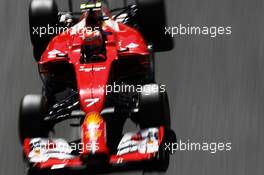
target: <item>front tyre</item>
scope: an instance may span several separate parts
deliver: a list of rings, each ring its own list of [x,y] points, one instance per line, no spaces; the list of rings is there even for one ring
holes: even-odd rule
[[[176,143],[176,135],[172,129],[171,131],[171,124],[170,113],[169,102],[167,92],[164,86],[156,84],[149,84],[143,86],[142,90],[144,90],[140,93],[139,102],[139,112],[137,116],[136,121],[142,129],[147,128],[157,127],[164,126],[164,137],[159,149],[156,159],[147,167],[146,171],[153,171],[166,172],[169,166],[170,158],[170,151],[165,149],[166,148],[166,144],[171,143]],[[154,162],[154,167],[153,165]]]
[[[20,106],[19,119],[19,134],[21,143],[23,143],[26,138],[47,137],[48,137],[49,131],[50,130],[48,126],[44,124],[43,119],[44,115],[46,114],[48,109],[47,100],[44,96],[40,95],[26,95],[26,96],[22,98]]]
[[[147,84],[142,87],[142,92],[140,93],[139,100],[139,112],[136,119],[142,129],[143,128],[158,127],[163,126],[167,129],[170,129],[170,111],[167,93],[165,88],[166,87],[161,85],[155,84]]]
[[[173,40],[169,35],[165,35],[165,27],[167,26],[166,7],[166,0],[137,0],[138,14],[138,19],[137,19],[139,26],[139,28],[141,32],[145,38],[147,42],[149,42],[153,43],[155,52],[164,51],[168,51],[172,49],[173,49],[174,45]]]

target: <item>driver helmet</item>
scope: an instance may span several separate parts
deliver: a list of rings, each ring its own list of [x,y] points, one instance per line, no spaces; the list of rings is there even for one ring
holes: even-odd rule
[[[101,32],[97,31],[94,31],[90,33],[83,39],[82,47],[83,53],[86,59],[88,59],[94,55],[99,55],[103,47],[103,38]]]

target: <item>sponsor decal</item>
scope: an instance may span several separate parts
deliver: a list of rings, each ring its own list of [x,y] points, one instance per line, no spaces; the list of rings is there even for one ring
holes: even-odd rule
[[[55,49],[53,50],[48,52],[48,58],[54,58],[58,55],[56,54],[62,54],[62,52]]]
[[[91,141],[97,141],[98,139],[102,134],[102,130],[100,129],[100,125],[101,125],[103,121],[101,117],[98,113],[94,112],[90,113],[87,116],[86,122],[87,126],[87,132],[85,134],[85,138]]]
[[[89,107],[93,105],[98,102],[99,102],[100,99],[98,98],[94,98],[92,99],[86,99],[85,102],[87,103],[86,107]]]
[[[140,45],[133,43],[131,43],[125,47],[132,49],[139,47],[138,46]]]
[[[105,67],[91,67],[87,68],[83,66],[81,66],[79,70],[80,71],[85,72],[89,72],[93,71],[98,72],[102,70],[105,70],[107,68]]]

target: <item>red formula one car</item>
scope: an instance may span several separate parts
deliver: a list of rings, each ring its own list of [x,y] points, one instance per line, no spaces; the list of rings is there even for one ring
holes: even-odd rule
[[[25,159],[29,166],[28,174],[67,174],[95,172],[102,173],[125,170],[141,169],[147,171],[166,171],[169,164],[169,151],[164,148],[165,142],[176,142],[176,137],[170,126],[170,114],[167,94],[164,85],[155,84],[153,52],[158,51],[172,50],[173,45],[172,41],[164,35],[165,16],[164,1],[160,0],[139,0],[135,3],[119,9],[109,10],[107,3],[99,0],[88,1],[81,5],[81,12],[59,12],[55,0],[31,0],[29,9],[30,33],[34,51],[34,56],[38,64],[40,76],[43,81],[43,93],[39,95],[26,95],[21,102],[19,118],[19,125],[20,139],[23,144]],[[72,141],[59,138],[51,138],[50,134],[56,124],[69,119],[79,120],[77,124],[72,124],[71,127],[79,127],[80,137]],[[140,127],[139,131],[123,134],[123,125],[128,117]]]

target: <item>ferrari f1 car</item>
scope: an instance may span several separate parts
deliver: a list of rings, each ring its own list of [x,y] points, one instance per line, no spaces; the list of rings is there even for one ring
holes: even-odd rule
[[[40,76],[43,82],[43,93],[39,95],[27,95],[21,100],[19,119],[19,127],[20,139],[23,145],[24,158],[29,167],[28,174],[64,174],[105,172],[140,169],[147,171],[167,171],[170,152],[163,146],[168,142],[176,142],[176,135],[171,131],[169,105],[166,90],[163,86],[156,83],[154,73],[154,52],[170,50],[173,46],[172,40],[164,35],[164,27],[166,23],[164,0],[140,0],[123,8],[109,10],[107,2],[96,0],[90,0],[80,5],[81,12],[73,12],[71,7],[69,12],[59,12],[56,2],[52,0],[31,0],[29,8],[30,35],[34,51],[34,57],[38,64]],[[60,138],[54,138],[50,137],[54,127],[58,123],[70,119],[79,120],[71,127],[79,127],[80,138],[70,141]],[[123,134],[123,125],[128,117],[140,127],[139,131]]]

